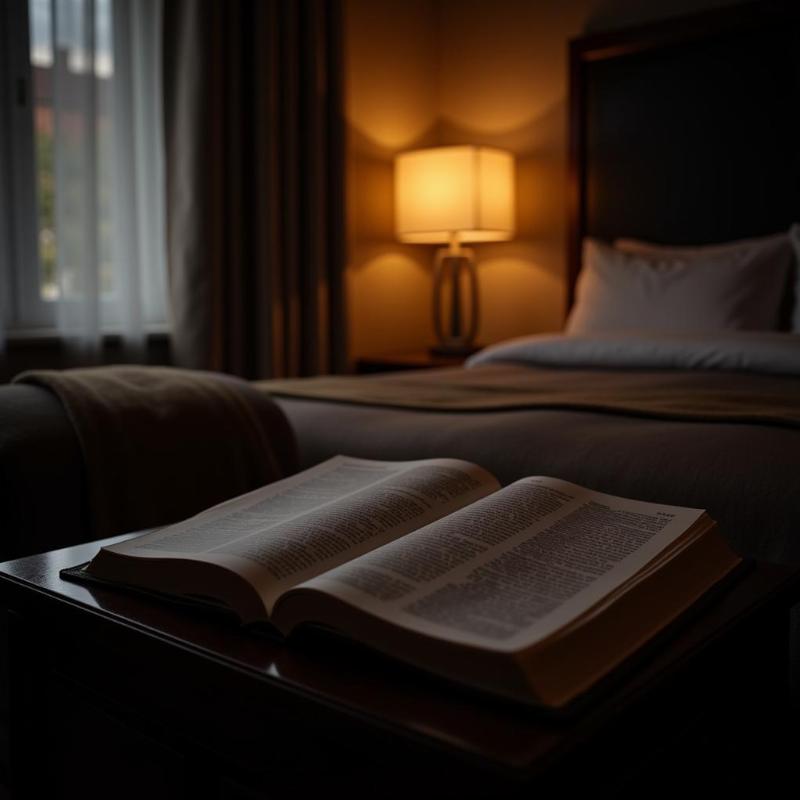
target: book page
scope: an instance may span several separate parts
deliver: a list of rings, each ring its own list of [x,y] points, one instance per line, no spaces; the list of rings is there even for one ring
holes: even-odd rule
[[[394,623],[444,640],[510,652],[536,643],[579,616],[647,564],[698,520],[703,511],[630,500],[592,491],[558,479],[535,477],[521,480],[449,516],[332,571],[306,584]]]
[[[243,576],[258,589],[268,609],[283,590],[402,536],[496,490],[500,486],[488,472],[473,464],[453,459],[434,459],[406,462],[384,462],[337,456],[311,469],[223,503],[182,522],[106,549],[119,554],[163,559],[174,558],[207,561],[225,566]]]

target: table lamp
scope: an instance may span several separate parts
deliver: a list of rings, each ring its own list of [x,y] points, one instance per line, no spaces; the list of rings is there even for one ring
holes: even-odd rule
[[[435,262],[433,307],[434,325],[439,344],[430,350],[436,355],[459,356],[467,355],[477,349],[474,342],[478,324],[478,283],[473,251],[463,247],[462,243],[510,240],[514,231],[514,163],[512,154],[495,148],[472,146],[446,146],[401,153],[395,159],[395,208],[397,237],[403,242],[448,245],[437,250]],[[442,317],[443,287],[448,275],[451,289],[449,330],[444,329]],[[468,277],[470,301],[468,315],[463,313],[461,291],[462,273]]]

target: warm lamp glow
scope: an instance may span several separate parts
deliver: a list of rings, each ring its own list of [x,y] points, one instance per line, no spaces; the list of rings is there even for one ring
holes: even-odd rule
[[[397,156],[395,174],[395,209],[397,236],[402,241],[412,243],[486,242],[511,239],[514,232],[514,165],[512,154],[493,148],[470,146],[452,146],[413,151]]]
[[[512,238],[514,230],[514,162],[510,153],[492,148],[473,146],[452,146],[413,151],[397,156],[395,164],[395,212],[397,235],[401,241],[424,244],[447,244],[437,251],[434,269],[434,327],[440,344],[431,349],[436,355],[464,356],[476,350],[474,343],[479,321],[479,296],[477,270],[472,250],[462,247],[462,243],[506,240]],[[444,287],[448,281],[450,295],[449,324],[445,326],[442,310]],[[469,314],[465,315],[462,305],[462,282],[467,290]]]

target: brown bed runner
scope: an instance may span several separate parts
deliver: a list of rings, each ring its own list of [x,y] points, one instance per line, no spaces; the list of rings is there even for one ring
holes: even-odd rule
[[[425,411],[478,412],[542,408],[582,410],[670,419],[692,419],[700,421],[755,422],[800,427],[800,378],[727,372],[555,369],[503,364],[487,364],[468,369],[458,368],[362,376],[334,376],[289,380],[262,381],[256,385],[276,396]]]

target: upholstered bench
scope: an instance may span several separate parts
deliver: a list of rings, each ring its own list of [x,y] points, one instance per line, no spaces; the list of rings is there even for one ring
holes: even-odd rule
[[[226,375],[161,368],[100,367],[94,369],[32,374],[33,383],[16,383],[0,386],[0,561],[145,527],[170,523],[226,498],[292,473],[297,468],[294,435],[285,416],[269,396],[245,382]],[[113,497],[113,503],[100,496],[106,489]]]

